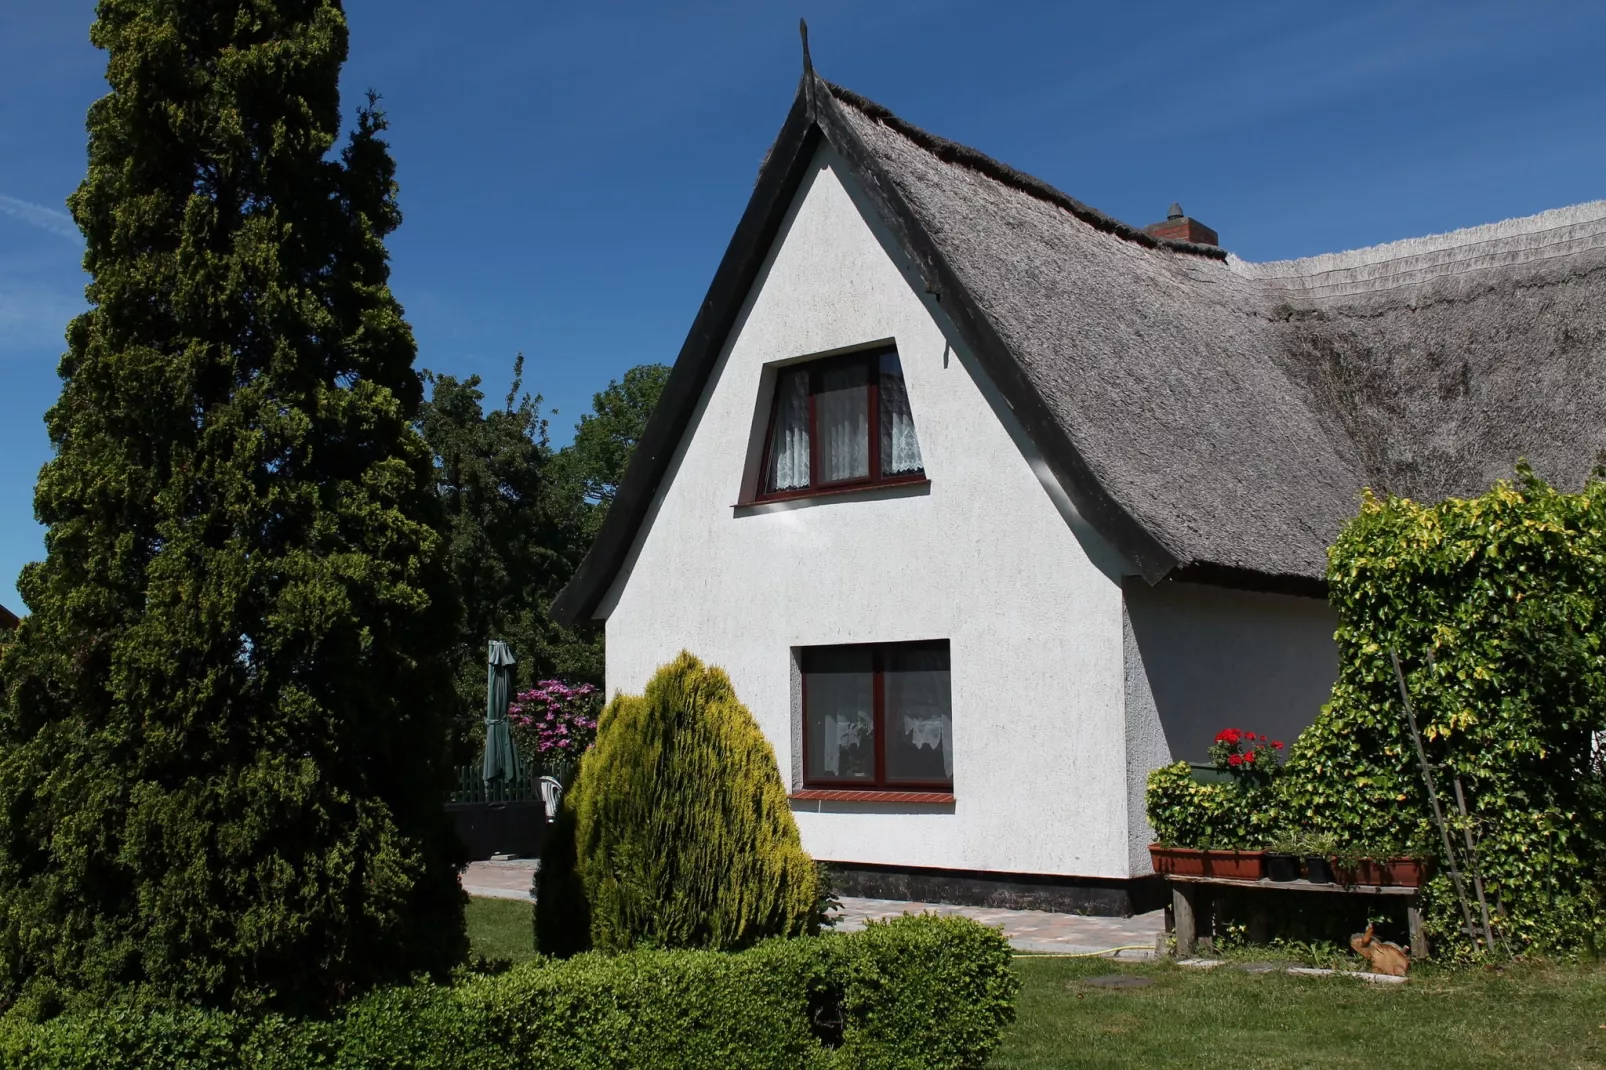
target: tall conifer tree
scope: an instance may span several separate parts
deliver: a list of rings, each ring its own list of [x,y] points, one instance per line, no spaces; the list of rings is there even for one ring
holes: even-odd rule
[[[445,813],[450,682],[446,654],[458,613],[443,559],[429,453],[412,427],[421,398],[413,337],[389,288],[384,237],[400,223],[384,121],[371,99],[336,153],[347,30],[339,0],[100,0],[91,40],[108,53],[109,92],[88,113],[89,174],[68,203],[85,236],[90,310],[70,324],[61,398],[46,418],[56,454],[40,474],[35,510],[47,529],[47,559],[26,569],[20,587],[32,612],[0,667],[0,994],[48,1003],[129,985],[199,1003],[317,1009],[373,983],[448,968],[463,952],[462,901]]]

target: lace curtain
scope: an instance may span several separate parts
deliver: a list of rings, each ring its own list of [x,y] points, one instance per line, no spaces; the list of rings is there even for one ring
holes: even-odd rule
[[[889,778],[920,780],[952,779],[953,769],[953,747],[949,665],[947,650],[904,649],[888,653],[884,677],[886,725],[890,741],[898,744],[887,749],[887,772]]]
[[[906,389],[897,355],[882,357],[879,385],[880,407],[880,461],[883,475],[894,475],[922,470],[923,464]]]
[[[873,682],[868,653],[861,651],[842,651],[826,656],[819,667],[827,670],[810,673],[808,685],[809,704],[815,722],[811,725],[811,747],[818,756],[812,771],[831,777],[865,779],[874,777]]]
[[[777,384],[777,403],[770,450],[769,490],[776,491],[808,487],[810,480],[810,459],[808,413],[809,373],[805,368],[782,373]]]
[[[821,391],[816,398],[816,409],[820,438],[821,482],[832,482],[869,476],[869,413],[865,366],[861,363],[827,367],[821,374]]]

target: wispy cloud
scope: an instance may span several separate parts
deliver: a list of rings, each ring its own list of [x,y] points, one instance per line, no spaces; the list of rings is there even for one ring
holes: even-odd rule
[[[31,225],[49,232],[79,245],[83,243],[82,235],[71,216],[61,211],[6,195],[0,193],[0,211]]]

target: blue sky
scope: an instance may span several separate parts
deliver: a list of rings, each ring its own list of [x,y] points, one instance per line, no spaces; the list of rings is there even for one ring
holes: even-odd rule
[[[1606,5],[1569,2],[1343,3],[852,3],[534,4],[509,0],[348,0],[352,54],[344,75],[348,105],[369,86],[381,92],[390,115],[406,222],[391,243],[395,288],[418,334],[421,367],[486,377],[492,396],[501,396],[515,351],[527,353],[527,386],[545,394],[559,443],[597,390],[635,363],[673,360],[748,195],[759,162],[789,107],[799,70],[796,18],[807,15],[819,70],[938,134],[971,144],[1135,225],[1155,221],[1175,199],[1246,260],[1280,259],[1453,229],[1606,196]],[[41,416],[57,395],[63,325],[83,304],[79,240],[62,204],[84,172],[83,112],[103,90],[103,56],[87,43],[92,2],[0,0],[0,455],[0,602],[21,611],[13,584],[21,565],[42,555],[42,530],[32,519],[32,484],[49,451]]]

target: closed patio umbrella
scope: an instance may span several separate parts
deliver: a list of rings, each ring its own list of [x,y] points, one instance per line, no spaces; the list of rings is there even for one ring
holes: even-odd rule
[[[516,781],[520,773],[519,759],[513,745],[507,717],[512,688],[515,659],[504,641],[490,641],[488,659],[485,745],[482,776],[488,787],[495,782],[506,784]]]

